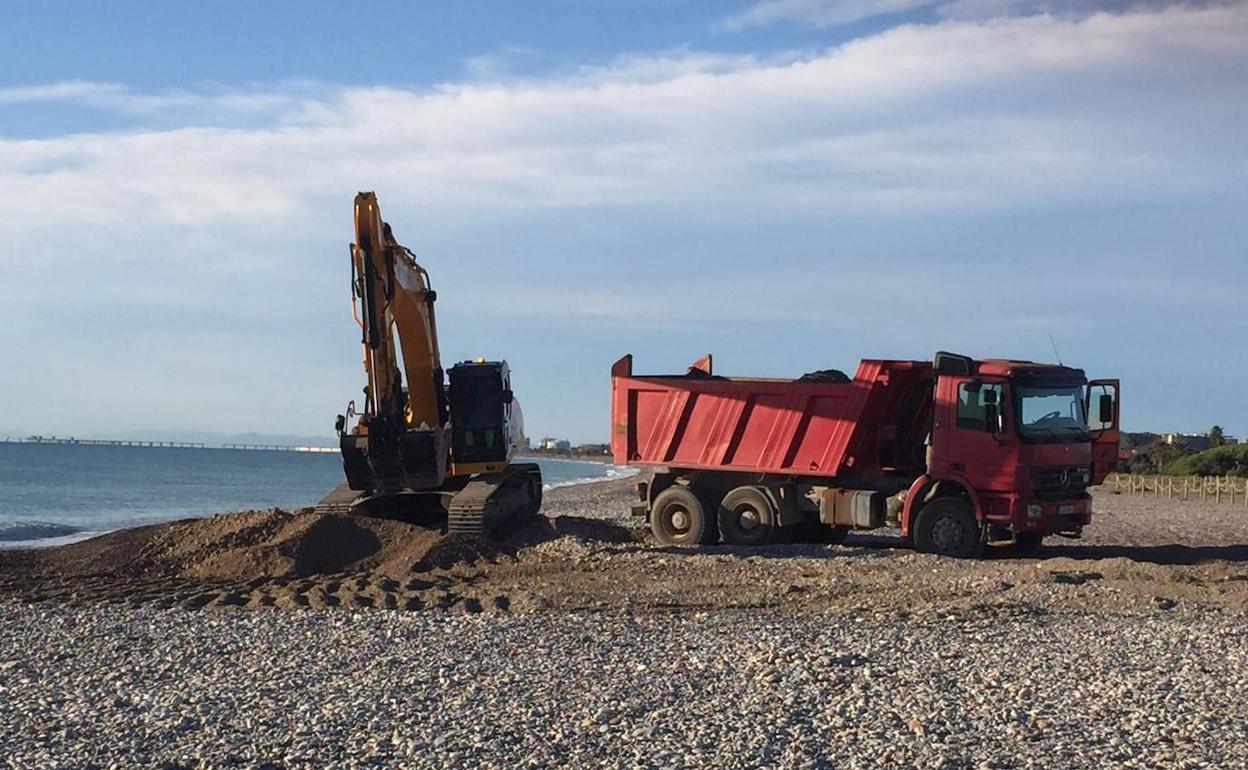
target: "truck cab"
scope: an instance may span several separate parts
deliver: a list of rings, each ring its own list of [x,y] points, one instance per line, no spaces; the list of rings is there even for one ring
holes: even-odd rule
[[[940,484],[957,489],[972,507],[977,520],[986,524],[988,541],[1011,539],[1027,545],[1052,532],[1076,537],[1091,518],[1091,486],[1101,483],[1117,461],[1118,438],[1118,381],[1109,380],[1088,381],[1082,370],[1059,365],[997,359],[979,361],[942,352],[934,361],[935,392],[927,478],[915,481],[929,493]],[[907,500],[906,529],[910,528],[918,500]]]

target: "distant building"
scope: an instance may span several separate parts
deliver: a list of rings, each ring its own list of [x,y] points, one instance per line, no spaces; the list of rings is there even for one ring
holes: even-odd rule
[[[545,437],[539,442],[538,449],[545,451],[569,451],[571,448],[571,442],[565,439],[558,439],[551,437]]]
[[[1184,449],[1191,452],[1199,452],[1211,448],[1211,440],[1208,434],[1204,433],[1198,434],[1165,433],[1160,436],[1164,443]],[[1222,445],[1233,445],[1239,442],[1234,436],[1222,435]]]
[[[576,448],[578,453],[588,455],[607,455],[612,453],[608,444],[592,443],[594,444],[583,444]]]

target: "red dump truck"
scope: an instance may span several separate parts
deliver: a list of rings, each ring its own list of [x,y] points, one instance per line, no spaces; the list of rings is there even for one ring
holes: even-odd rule
[[[1101,483],[1118,459],[1118,380],[1087,380],[1082,370],[1059,365],[996,359],[979,360],[940,351],[932,360],[862,360],[853,379],[836,370],[816,371],[793,380],[715,376],[709,354],[680,375],[634,375],[631,354],[619,359],[612,368],[612,451],[615,462],[645,468],[632,513],[646,517],[658,542],[670,545],[714,544],[765,545],[799,533],[837,543],[850,531],[895,526],[922,551],[962,557],[977,557],[986,545],[1009,545],[1024,551],[1037,549],[1046,535],[1078,537],[1091,518],[1090,486]]]

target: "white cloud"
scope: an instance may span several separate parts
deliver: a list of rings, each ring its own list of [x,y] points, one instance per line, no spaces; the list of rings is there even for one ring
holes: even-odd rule
[[[942,17],[958,19],[988,19],[1046,14],[1068,18],[1082,18],[1098,13],[1121,13],[1157,11],[1176,4],[1170,0],[940,0],[936,5],[937,13]],[[1233,5],[1239,0],[1189,0],[1181,5],[1190,8],[1203,8]]]
[[[114,84],[74,80],[42,85],[0,88],[0,105],[16,105],[49,102],[62,102],[66,101],[87,102],[98,99],[109,99],[125,92],[124,87]]]
[[[868,18],[899,13],[938,4],[939,0],[761,0],[745,11],[727,18],[719,24],[723,29],[740,30],[752,27],[766,26],[779,22],[796,22],[818,27],[829,27],[847,24]]]
[[[294,80],[260,86],[244,87],[207,84],[195,89],[168,89],[152,92],[141,92],[122,84],[72,80],[40,85],[0,88],[0,109],[30,105],[58,103],[126,116],[154,127],[193,125],[225,126],[262,120],[280,120],[298,111],[313,94],[324,94],[323,86],[306,81]]]
[[[982,20],[1037,15],[1050,15],[1071,18],[1082,18],[1101,12],[1124,13],[1157,10],[1176,4],[1169,0],[760,0],[744,11],[721,20],[717,26],[728,31],[736,31],[782,23],[791,23],[820,28],[837,27],[872,18],[892,16],[910,11],[929,9],[939,17]],[[1196,0],[1186,3],[1187,7],[1209,7],[1234,4],[1237,0]]]
[[[265,125],[225,127],[191,120],[178,127],[0,142],[0,234],[41,227],[143,220],[190,226],[305,222],[324,198],[375,186],[397,203],[460,211],[678,203],[693,215],[723,216],[735,211],[812,212],[831,210],[890,213],[1064,205],[1161,198],[1235,187],[1242,181],[1226,158],[1242,154],[1243,103],[1226,96],[1243,91],[1248,53],[1248,5],[1230,7],[1165,11],[1065,20],[1048,17],[900,27],[814,55],[766,59],[696,54],[622,59],[617,68],[521,82],[450,84],[422,92],[390,88],[324,88],[315,100],[307,83],[268,92],[139,95],[109,84],[68,83],[0,92],[0,100],[77,99],[133,111],[227,110],[223,105],[259,105],[276,111]]]

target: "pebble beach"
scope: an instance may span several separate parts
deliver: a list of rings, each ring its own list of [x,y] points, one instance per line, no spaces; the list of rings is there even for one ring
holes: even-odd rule
[[[1137,499],[1097,497],[1106,514],[1085,558],[1057,547],[1035,559],[964,562],[921,555],[886,541],[838,546],[791,545],[756,554],[674,553],[645,542],[643,535],[601,537],[633,524],[620,516],[626,486],[617,482],[556,490],[547,508],[556,536],[520,543],[485,567],[458,563],[429,578],[515,591],[524,580],[552,582],[544,602],[514,603],[515,611],[473,611],[467,603],[425,603],[419,612],[368,606],[184,606],[137,594],[71,600],[13,595],[0,601],[0,766],[15,768],[603,767],[608,768],[1066,768],[1077,767],[1224,768],[1248,766],[1248,624],[1238,600],[1248,576],[1238,550],[1215,550],[1236,529],[1240,510],[1194,504],[1182,511],[1207,527],[1178,551],[1168,522],[1150,545]],[[696,587],[755,578],[779,596],[761,607],[716,601],[712,590],[686,608],[662,600],[617,604],[605,587],[596,606],[585,595],[598,574],[650,576]],[[818,587],[867,580],[878,601],[824,599]],[[1146,555],[1205,548],[1222,558],[1194,564],[1146,563]],[[1171,584],[1184,588],[1163,601],[1152,595]],[[582,585],[574,595],[559,592],[558,581]],[[921,585],[944,585],[943,594],[920,591]]]

